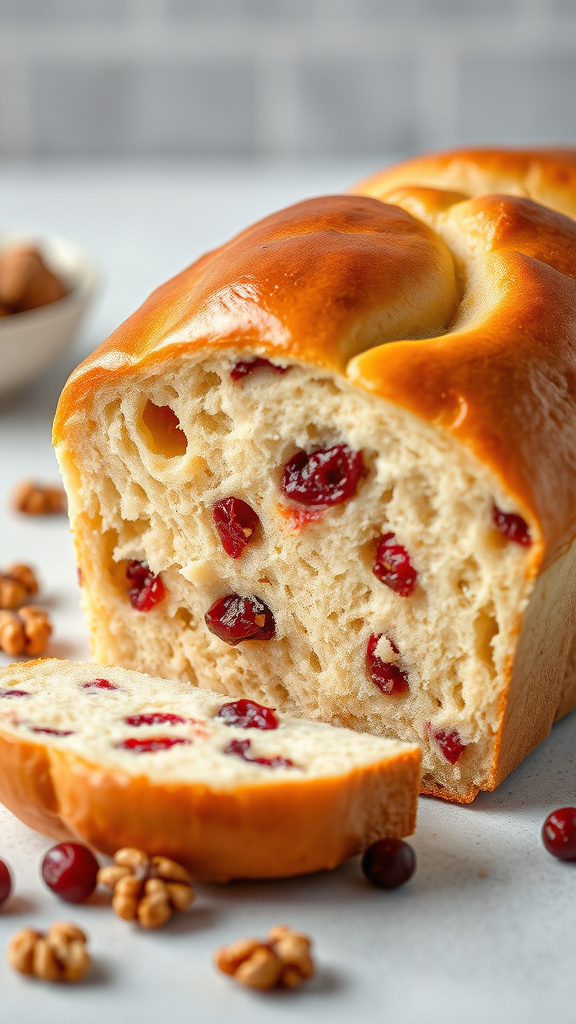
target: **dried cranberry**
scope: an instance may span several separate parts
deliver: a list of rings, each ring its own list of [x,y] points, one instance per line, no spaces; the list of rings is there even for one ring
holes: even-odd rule
[[[247,756],[251,745],[251,740],[234,740],[225,748],[224,753],[238,756],[247,762],[269,767],[273,768],[284,767],[295,767],[294,763],[289,759],[281,757],[270,758],[260,757],[255,758]]]
[[[37,733],[53,735],[59,737],[64,737],[69,736],[74,734],[74,730],[61,730],[49,727],[35,726],[28,726],[31,732]]]
[[[292,499],[304,505],[320,505],[331,506],[340,504],[353,497],[364,469],[362,452],[353,451],[348,445],[343,444],[327,449],[318,449],[310,453],[300,449],[286,464],[283,471],[282,488],[283,493]]]
[[[434,738],[445,757],[452,765],[456,764],[464,751],[467,745],[463,743],[457,731],[455,730],[448,732],[444,730],[438,730],[433,733]]]
[[[27,696],[32,695],[27,691],[16,689],[8,689],[6,690],[0,690],[0,698],[6,698]]]
[[[242,361],[235,364],[230,374],[231,379],[235,382],[256,370],[261,369],[268,369],[278,373],[282,374],[288,371],[291,367],[285,367],[274,364],[267,359],[261,357],[257,357],[248,361]]]
[[[278,728],[279,723],[273,709],[267,707],[247,699],[239,699],[239,700],[227,703],[221,706],[216,717],[224,721],[226,725],[244,728],[255,728],[263,730],[269,730]]]
[[[270,609],[257,597],[243,597],[233,593],[216,601],[205,615],[205,620],[209,630],[224,641],[233,646],[250,639],[268,640],[275,636],[275,624],[273,615]]]
[[[503,513],[495,504],[493,507],[493,522],[497,530],[509,539],[517,543],[522,546],[531,546],[532,541],[526,521],[519,515],[515,513]]]
[[[407,673],[399,668],[396,664],[383,661],[376,653],[376,649],[383,634],[372,634],[368,639],[366,662],[369,675],[372,681],[384,694],[395,695],[407,692],[409,688]],[[399,653],[397,648],[393,641],[387,638],[394,652]]]
[[[234,558],[238,558],[250,540],[259,522],[259,518],[255,511],[243,500],[235,497],[230,497],[216,502],[213,507],[213,518],[223,546],[226,553]]]
[[[97,678],[93,680],[83,684],[83,689],[95,689],[116,690],[119,688],[108,680],[103,678]]]
[[[89,848],[81,844],[72,842],[65,842],[51,848],[44,856],[41,868],[42,877],[46,885],[64,901],[72,903],[79,903],[88,898],[96,888],[99,865],[95,857]]]
[[[163,751],[171,748],[176,745],[189,745],[192,740],[181,737],[165,737],[161,736],[143,739],[135,738],[130,738],[117,744],[117,749],[124,749],[136,753],[145,753]]]
[[[0,860],[0,907],[7,900],[10,894],[12,885],[10,872],[4,861]]]
[[[132,560],[126,570],[126,575],[131,584],[129,594],[132,606],[136,610],[143,612],[148,612],[164,599],[166,591],[160,576],[153,575],[146,562]]]
[[[362,859],[362,869],[367,879],[375,886],[385,889],[394,889],[404,884],[413,876],[416,866],[416,856],[412,847],[402,840],[395,838],[383,838],[373,843],[365,852]]]
[[[373,573],[385,584],[401,596],[407,597],[412,594],[416,584],[417,572],[412,565],[407,551],[402,545],[398,544],[394,533],[386,533],[378,540],[373,568]]]
[[[542,828],[542,840],[547,851],[562,860],[576,860],[576,807],[565,807],[556,810],[547,817]]]
[[[138,727],[144,725],[152,725],[165,724],[170,725],[185,724],[188,720],[176,714],[156,712],[131,715],[123,720],[128,726]]]

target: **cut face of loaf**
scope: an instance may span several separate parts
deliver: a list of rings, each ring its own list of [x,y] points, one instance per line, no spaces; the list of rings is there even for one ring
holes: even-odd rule
[[[467,794],[489,771],[500,712],[505,666],[514,654],[518,617],[526,607],[532,585],[524,579],[527,550],[494,527],[494,507],[510,507],[497,482],[465,455],[459,446],[410,416],[331,377],[298,365],[281,374],[263,365],[240,379],[233,378],[241,352],[173,363],[129,394],[109,396],[87,438],[83,462],[82,511],[76,521],[84,583],[82,593],[97,660],[145,669],[275,705],[279,710],[423,744],[425,782],[431,778],[453,792]],[[284,468],[298,451],[331,450],[340,444],[361,455],[361,475],[349,498],[332,507],[304,504],[282,492]],[[210,630],[204,617],[215,604],[231,593],[258,600],[273,616],[273,635],[255,627],[255,637],[233,645]],[[246,503],[256,516],[238,557],[228,554],[214,519],[216,504],[232,497]],[[134,562],[147,564],[160,583],[134,587]],[[399,558],[407,566],[403,590],[381,567]],[[384,653],[373,674],[367,664],[368,646],[375,635]],[[387,550],[381,540],[392,535],[395,543]],[[152,603],[160,584],[162,600]]]
[[[411,213],[368,199],[334,197],[281,212],[169,283],[72,378],[62,397],[55,433],[82,575],[82,598],[96,658],[251,698],[290,713],[422,744],[424,791],[463,801],[493,787],[547,734],[556,713],[575,702],[568,671],[574,626],[574,454],[576,447],[574,331],[576,230],[567,219],[523,200],[493,197],[467,202],[428,189],[397,198]]]
[[[0,670],[0,800],[26,823],[54,837],[80,837],[109,855],[125,845],[185,862],[196,878],[215,879],[281,877],[333,867],[382,836],[404,836],[414,830],[419,777],[419,748],[279,715],[272,709],[246,700],[227,702],[219,694],[117,668],[50,660]]]

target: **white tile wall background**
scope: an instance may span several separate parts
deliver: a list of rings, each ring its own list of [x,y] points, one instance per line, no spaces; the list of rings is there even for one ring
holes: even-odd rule
[[[399,153],[462,143],[576,143],[576,0],[0,0],[0,155],[22,157],[85,156],[310,156]]]

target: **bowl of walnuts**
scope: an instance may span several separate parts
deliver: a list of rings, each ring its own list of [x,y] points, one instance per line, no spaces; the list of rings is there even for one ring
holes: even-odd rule
[[[96,281],[95,267],[88,256],[72,242],[53,237],[38,239],[28,235],[0,232],[0,395],[8,394],[41,375],[72,341],[89,303]]]

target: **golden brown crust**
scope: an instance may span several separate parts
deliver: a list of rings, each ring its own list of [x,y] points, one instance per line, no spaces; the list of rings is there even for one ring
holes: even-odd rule
[[[156,784],[144,777],[134,777],[91,764],[67,752],[0,732],[0,801],[29,826],[56,839],[83,839],[105,854],[112,854],[121,846],[139,847],[151,855],[160,853],[188,866],[194,878],[223,881],[233,878],[264,878],[285,877],[333,867],[361,850],[382,834],[400,836],[411,834],[415,827],[420,758],[417,748],[399,754],[392,764],[389,760],[353,772],[345,776],[294,783],[241,787],[229,792],[216,792],[201,784]]]
[[[368,176],[352,186],[348,191],[353,194],[367,195],[382,198],[398,186],[427,186],[458,191],[466,196],[484,195],[490,193],[523,194],[542,204],[572,217],[576,216],[576,150],[568,148],[510,149],[477,147],[426,154],[384,169]]]
[[[441,799],[448,800],[453,803],[467,804],[472,803],[480,791],[480,787],[476,786],[471,786],[465,791],[459,791],[456,793],[453,791],[448,791],[439,784],[429,780],[423,780],[421,784],[420,795],[434,797]]]
[[[53,785],[47,748],[41,744],[23,741],[0,731],[0,801],[27,825],[36,830],[58,839],[70,838],[70,832],[60,817],[58,801]]]
[[[154,292],[136,312],[76,370],[63,393],[55,423],[55,444],[65,441],[65,424],[95,388],[128,375],[135,369],[148,370],[174,353],[182,354],[210,347],[264,348],[289,361],[296,358],[342,371],[351,354],[383,338],[418,331],[423,316],[431,330],[442,331],[454,312],[454,268],[447,247],[430,230],[401,209],[362,197],[331,196],[300,203],[260,221],[214,252],[208,254]]]

